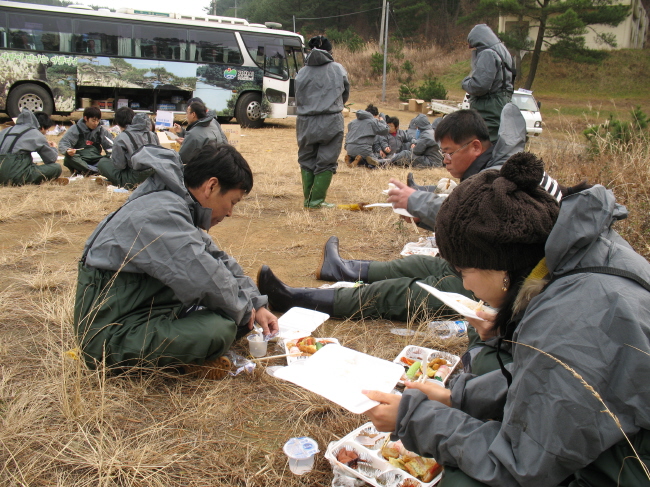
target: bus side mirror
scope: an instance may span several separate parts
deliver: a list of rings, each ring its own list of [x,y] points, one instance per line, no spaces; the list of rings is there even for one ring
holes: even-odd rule
[[[538,107],[538,111],[539,109],[541,112],[541,108],[542,104],[541,101],[538,101],[537,103]]]

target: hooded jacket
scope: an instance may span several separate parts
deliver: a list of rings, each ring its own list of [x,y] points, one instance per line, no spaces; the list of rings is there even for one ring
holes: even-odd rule
[[[638,486],[648,481],[634,458],[624,438],[623,432],[630,438],[644,461],[650,459],[650,389],[646,380],[650,375],[650,293],[631,279],[587,272],[559,278],[531,300],[513,337],[512,384],[508,390],[500,370],[466,381],[456,381],[452,393],[452,408],[428,399],[420,391],[407,391],[400,402],[396,432],[407,449],[434,458],[442,464],[457,467],[480,482],[501,486],[555,486],[575,472],[577,486]],[[616,203],[612,193],[600,185],[563,199],[558,219],[546,243],[546,264],[552,276],[595,266],[608,266],[631,272],[650,282],[650,264],[633,250],[610,226],[627,215],[626,209]],[[490,418],[490,405],[503,404],[503,421],[483,421]],[[620,428],[592,392],[577,378],[576,373],[592,387],[620,423]],[[558,360],[573,370],[568,371]]]
[[[472,54],[471,67],[471,74],[461,82],[462,88],[473,97],[478,97],[503,91],[513,93],[513,64],[511,55],[490,27],[485,24],[477,24],[470,32],[467,39],[470,47],[475,49]]]
[[[439,147],[437,143],[434,139],[434,132],[428,119],[425,114],[420,114],[410,121],[407,133],[409,140],[402,152],[391,155],[391,160],[396,161],[401,160],[401,163],[411,164],[414,167],[427,167],[442,166],[442,157],[439,151]],[[414,143],[415,147],[411,148]]]
[[[372,114],[364,110],[360,110],[356,112],[356,120],[351,121],[348,125],[348,132],[346,138],[345,149],[348,154],[355,156],[359,155],[364,156],[372,156],[373,145],[376,136],[386,136],[388,133],[388,127],[385,121],[379,119],[375,119]]]
[[[501,116],[501,122],[498,141],[476,159],[461,178],[461,181],[484,170],[493,169],[499,169],[513,155],[524,150],[526,137],[526,124],[520,110],[514,104],[510,103],[504,107]],[[435,227],[435,221],[440,207],[445,200],[445,196],[423,191],[417,191],[408,198],[407,211],[421,220],[419,225],[433,231]]]
[[[77,149],[90,145],[94,146],[100,154],[102,148],[107,152],[111,150],[113,146],[113,135],[100,123],[96,128],[91,131],[87,126],[83,118],[76,122],[77,123],[67,130],[65,134],[60,141],[58,147],[58,153],[65,154],[68,149],[73,148]],[[82,157],[84,153],[80,153]]]
[[[206,143],[211,140],[215,140],[220,144],[228,144],[227,139],[220,126],[213,111],[209,111],[206,116],[187,127],[185,136],[179,152],[183,164],[187,164]]]
[[[241,326],[247,323],[253,310],[267,304],[267,296],[261,296],[256,286],[235,260],[217,247],[207,233],[210,226],[211,210],[200,205],[184,186],[181,163],[175,151],[155,146],[145,146],[132,156],[132,168],[138,171],[154,169],[155,173],[136,188],[122,208],[107,217],[91,235],[85,247],[85,266],[123,273],[145,274],[154,286],[172,290],[177,300],[185,306],[200,305],[225,314]],[[115,313],[109,303],[95,313],[93,327],[101,326],[104,309],[107,314]],[[91,308],[77,312],[82,317],[91,313]],[[129,314],[134,310],[123,309],[122,313]]]
[[[312,49],[305,61],[305,67],[299,70],[295,79],[295,96],[298,116],[312,116],[341,113],[349,97],[349,84],[346,71],[341,64],[334,62],[332,55],[328,52],[318,49]]]
[[[160,145],[157,136],[150,129],[151,126],[149,117],[143,113],[139,113],[134,116],[132,123],[127,126],[126,129],[115,138],[111,159],[115,168],[121,170],[131,166],[131,158],[136,151],[141,147],[145,145]]]
[[[22,153],[29,154],[31,159],[31,152],[37,152],[45,164],[55,163],[59,155],[56,148],[50,147],[46,137],[39,130],[40,126],[36,117],[30,110],[24,108],[17,118],[15,126],[6,129],[0,132],[0,154],[13,154]]]

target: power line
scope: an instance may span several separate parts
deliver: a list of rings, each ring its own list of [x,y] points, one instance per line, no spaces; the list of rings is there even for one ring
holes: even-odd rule
[[[382,9],[382,7],[377,7],[375,8],[374,8],[358,12],[337,15],[325,17],[307,18],[300,18],[296,17],[296,20],[314,20],[327,19],[340,17],[354,15],[371,11],[375,10]]]

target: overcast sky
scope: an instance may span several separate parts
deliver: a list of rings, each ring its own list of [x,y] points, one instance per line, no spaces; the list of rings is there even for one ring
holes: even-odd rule
[[[124,8],[131,8],[139,10],[162,12],[180,13],[186,15],[205,15],[203,8],[210,4],[210,0],[157,0],[155,1],[147,0],[83,0],[78,2],[79,4],[107,6],[113,9]]]

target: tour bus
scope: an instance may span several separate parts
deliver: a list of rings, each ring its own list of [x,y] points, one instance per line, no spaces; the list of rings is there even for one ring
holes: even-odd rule
[[[160,110],[184,112],[190,97],[200,97],[208,108],[215,111],[221,122],[234,118],[244,127],[260,127],[265,118],[285,118],[293,105],[295,75],[304,63],[304,42],[299,34],[278,29],[279,24],[252,24],[243,19],[207,15],[203,17],[123,9],[116,13],[104,9],[97,11],[82,6],[58,7],[0,1],[0,109],[15,118],[23,108],[67,115],[92,104],[109,113],[122,106],[149,112]]]

